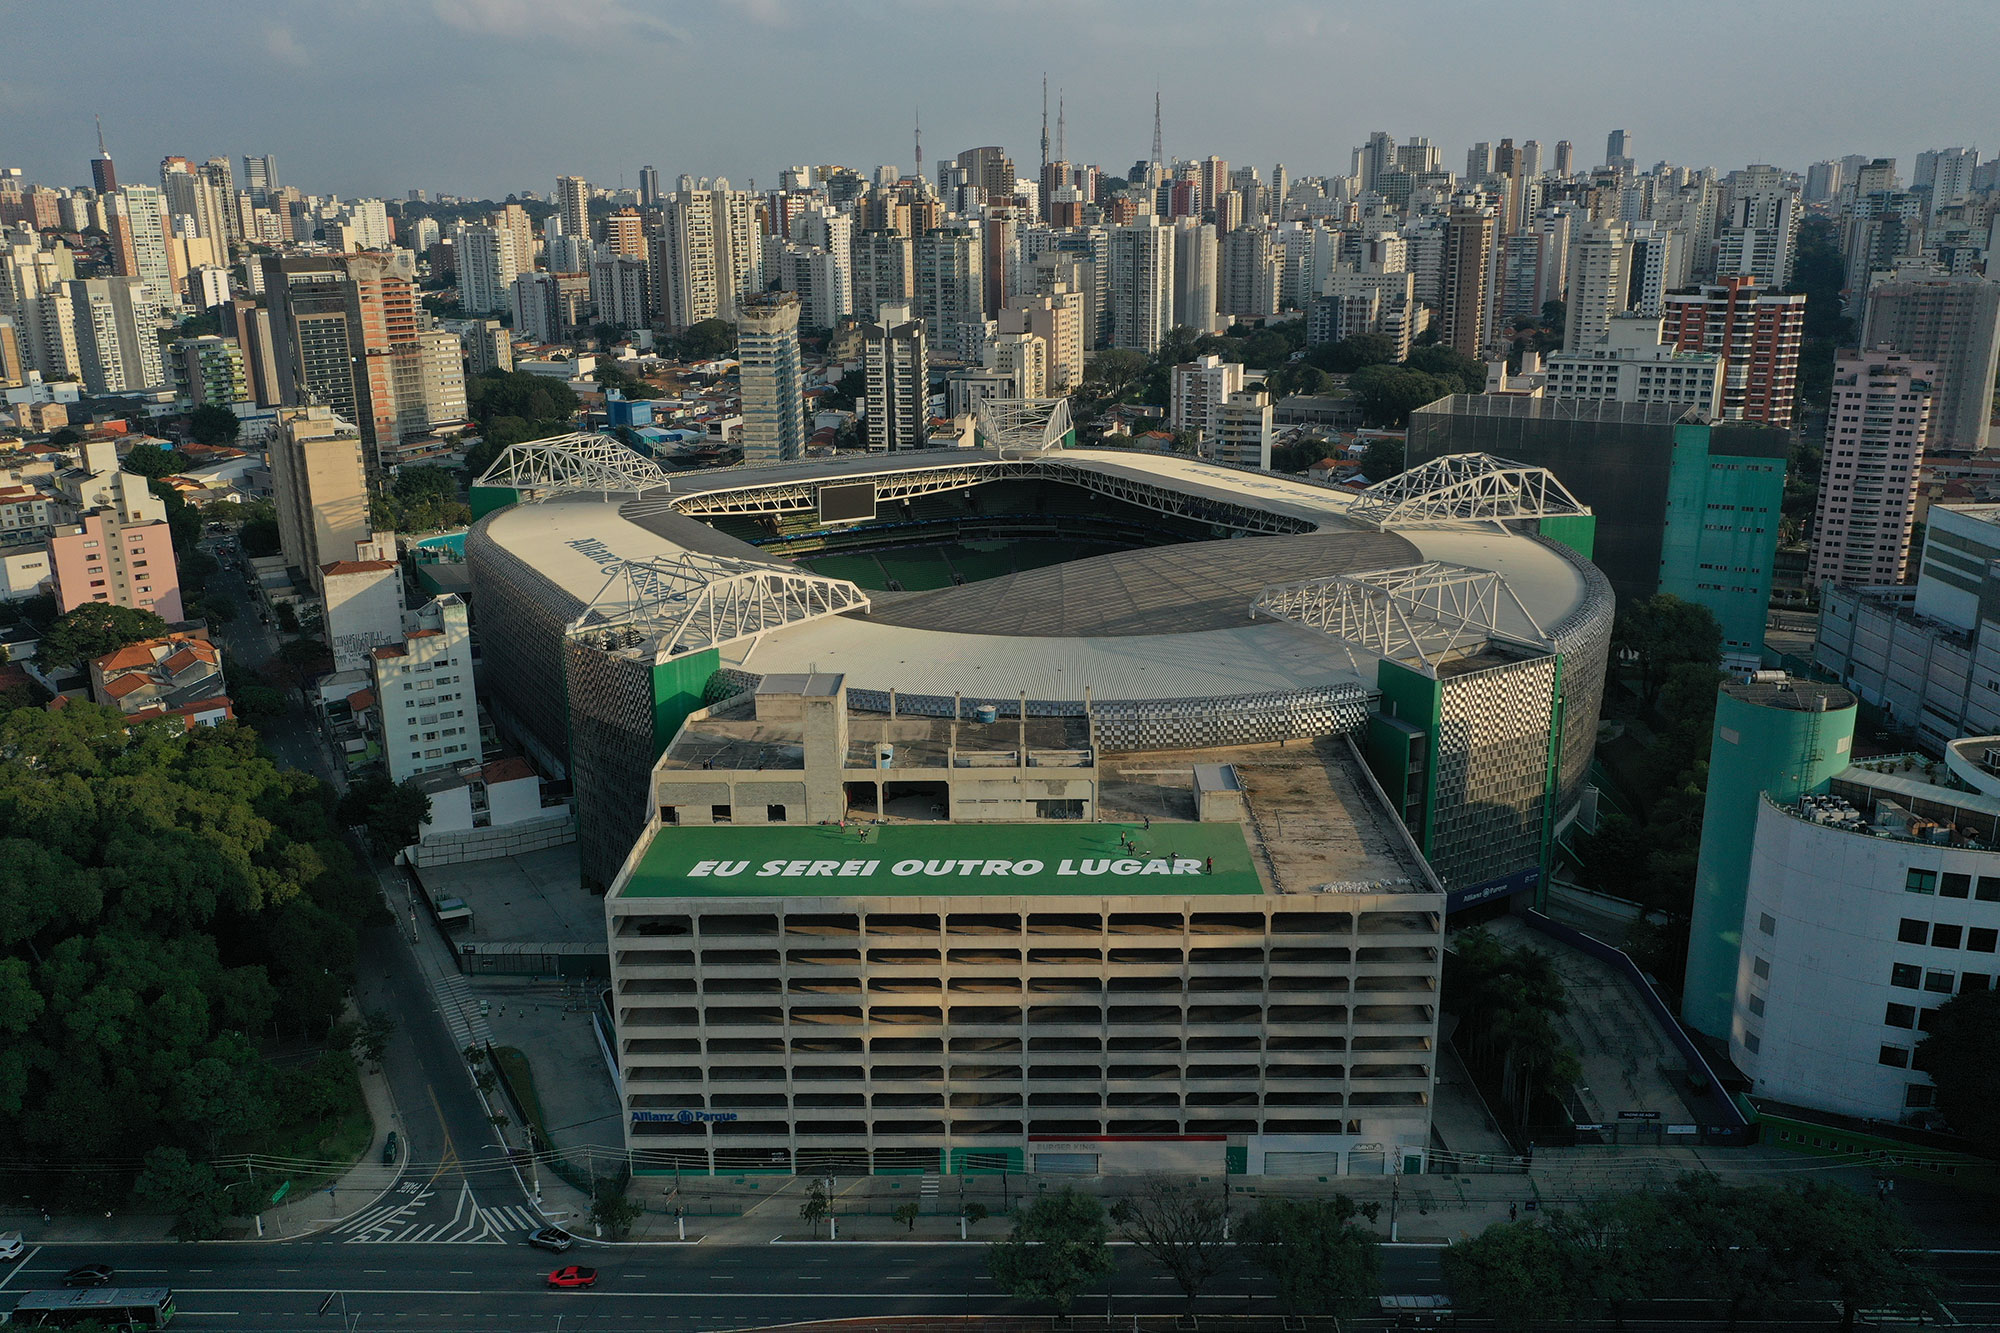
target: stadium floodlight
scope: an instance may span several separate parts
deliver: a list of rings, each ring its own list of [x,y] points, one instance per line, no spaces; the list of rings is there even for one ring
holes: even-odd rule
[[[1498,639],[1553,653],[1557,646],[1499,573],[1441,561],[1268,586],[1252,602],[1250,614],[1302,624],[1378,656],[1402,660],[1414,658],[1421,669],[1435,676],[1439,665],[1461,649]],[[1502,617],[1509,612],[1518,619],[1512,627],[1503,627]]]
[[[869,608],[869,597],[853,582],[803,573],[791,568],[681,551],[675,556],[643,561],[623,561],[607,567],[607,581],[588,609],[567,628],[568,635],[613,651],[644,648],[658,661],[714,648],[777,628]]]
[[[1368,488],[1348,510],[1348,517],[1385,531],[1446,522],[1502,522],[1512,520],[1591,514],[1548,470],[1478,452],[1441,456]]]
[[[983,446],[1001,451],[1003,459],[1012,451],[1042,452],[1061,447],[1073,428],[1067,398],[992,398],[979,401],[975,411],[975,427],[978,440]]]
[[[652,460],[641,455],[609,435],[579,432],[510,444],[473,485],[533,493],[536,499],[572,492],[632,492],[671,486],[671,475]]]

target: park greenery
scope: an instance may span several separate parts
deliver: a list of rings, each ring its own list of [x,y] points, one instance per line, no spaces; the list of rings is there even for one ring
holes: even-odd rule
[[[1442,1007],[1458,1020],[1453,1039],[1474,1079],[1517,1125],[1562,1121],[1561,1098],[1581,1077],[1578,1057],[1564,1045],[1555,1023],[1569,1007],[1564,985],[1548,955],[1527,946],[1508,946],[1482,926],[1457,933],[1444,970]]]
[[[1685,1175],[1666,1189],[1615,1196],[1520,1221],[1499,1223],[1443,1251],[1440,1263],[1456,1309],[1511,1332],[1562,1326],[1573,1319],[1624,1319],[1636,1303],[1665,1299],[1703,1301],[1731,1324],[1813,1305],[1838,1307],[1845,1330],[1864,1309],[1926,1314],[1936,1292],[1936,1278],[1921,1260],[1921,1239],[1886,1204],[1835,1185],[1729,1187],[1704,1176]]]
[[[1255,1262],[1276,1284],[1280,1304],[1289,1315],[1351,1319],[1376,1310],[1381,1286],[1381,1260],[1377,1235],[1354,1219],[1359,1215],[1372,1223],[1377,1215],[1377,1204],[1358,1205],[1339,1193],[1330,1199],[1294,1199],[1279,1197],[1263,1199],[1244,1224],[1244,1242],[1251,1247]]]
[[[343,1122],[361,1113],[351,1034],[341,1024],[361,926],[381,913],[377,896],[338,832],[333,791],[313,776],[280,768],[259,750],[256,734],[238,723],[186,731],[175,721],[133,723],[114,710],[79,702],[62,709],[16,708],[0,721],[0,990],[0,1134],[40,1171],[22,1182],[49,1206],[110,1206],[140,1182],[139,1197],[172,1205],[186,1234],[213,1234],[222,1204],[199,1185],[199,1165],[219,1154],[254,1151],[310,1158],[326,1155]],[[272,1058],[305,1043],[308,1060]]]
[[[1059,1191],[1044,1191],[1015,1211],[1009,1235],[989,1245],[989,1271],[997,1283],[1017,1299],[1051,1304],[1058,1315],[1066,1315],[1079,1294],[1115,1267],[1108,1245],[1110,1222],[1100,1200],[1067,1186]]]
[[[467,413],[480,426],[481,442],[468,453],[464,467],[468,476],[479,476],[503,450],[513,444],[568,432],[581,403],[575,394],[562,380],[521,371],[503,371],[495,369],[466,380]]]
[[[36,655],[45,672],[82,672],[91,660],[131,644],[165,635],[167,623],[153,611],[104,603],[86,603],[58,616],[42,632]]]
[[[459,477],[452,470],[432,465],[413,465],[400,468],[388,486],[376,490],[370,497],[370,518],[375,530],[402,533],[421,533],[465,527],[471,520],[470,506],[460,499]]]
[[[1682,974],[1705,804],[1709,754],[1722,643],[1720,624],[1708,609],[1666,593],[1620,607],[1614,624],[1604,714],[1624,720],[1625,735],[1598,750],[1629,813],[1602,812],[1596,830],[1573,837],[1578,881],[1586,888],[1640,903],[1660,916],[1640,921],[1628,935],[1627,947],[1639,964],[1676,991]]]

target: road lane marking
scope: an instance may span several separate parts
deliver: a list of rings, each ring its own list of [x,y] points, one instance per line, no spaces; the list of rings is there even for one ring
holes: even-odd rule
[[[3,1279],[0,1279],[0,1288],[6,1287],[15,1277],[20,1275],[41,1251],[43,1247],[38,1244],[33,1250],[29,1251],[21,1263]]]

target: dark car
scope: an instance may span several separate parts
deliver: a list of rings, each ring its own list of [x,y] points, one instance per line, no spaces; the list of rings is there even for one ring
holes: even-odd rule
[[[527,1243],[534,1247],[557,1253],[564,1253],[571,1249],[575,1242],[573,1237],[559,1227],[546,1227],[527,1234]]]
[[[397,1160],[399,1147],[399,1138],[397,1132],[392,1130],[387,1134],[382,1151],[381,1161],[385,1164],[393,1164]]]
[[[547,1284],[550,1288],[566,1289],[594,1287],[597,1278],[597,1269],[584,1267],[570,1266],[555,1270],[548,1275]]]
[[[95,1287],[109,1285],[115,1277],[115,1269],[110,1265],[98,1263],[79,1266],[66,1272],[63,1279],[65,1284],[72,1287]]]

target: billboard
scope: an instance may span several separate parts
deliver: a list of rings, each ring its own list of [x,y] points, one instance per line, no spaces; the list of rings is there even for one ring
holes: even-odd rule
[[[818,516],[821,523],[836,522],[867,521],[875,518],[877,507],[876,489],[873,480],[849,483],[823,485],[818,492]]]

